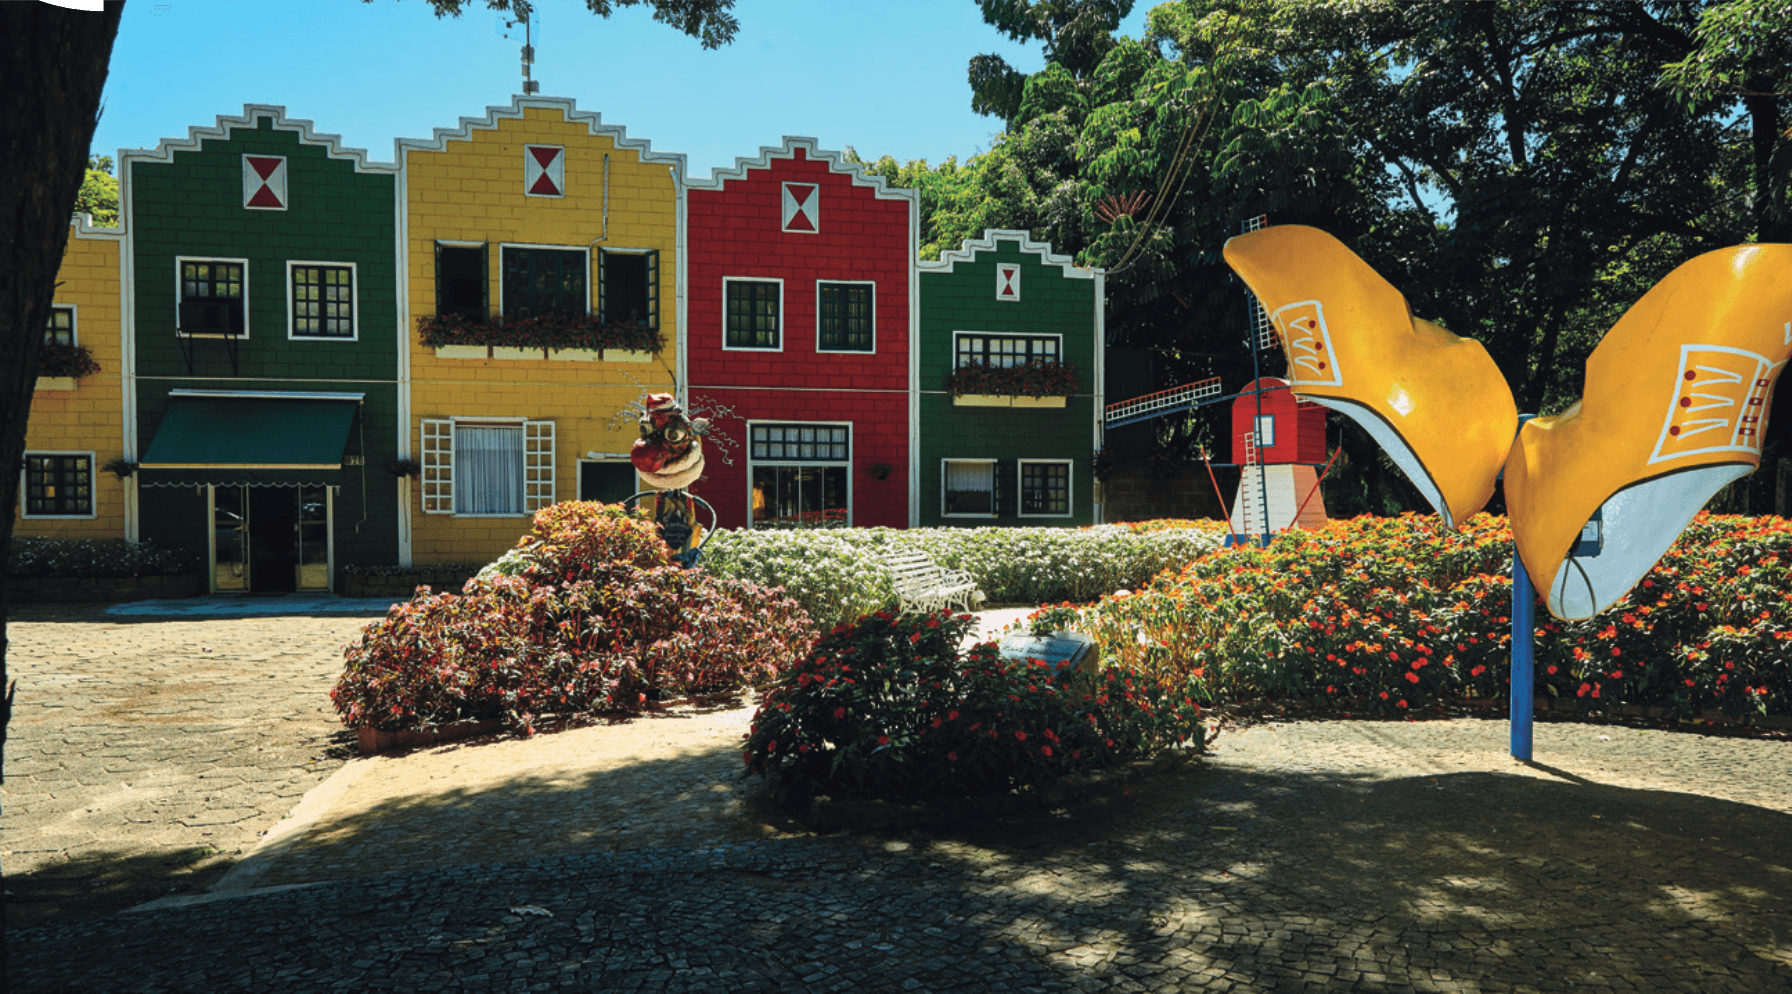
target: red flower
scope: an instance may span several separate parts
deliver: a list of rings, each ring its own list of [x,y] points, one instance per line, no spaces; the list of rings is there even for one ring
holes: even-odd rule
[[[1016,740],[1024,741],[1027,737],[1026,733],[1022,730],[1016,730],[1015,734]]]
[[[879,746],[885,746],[889,744],[889,736],[879,736],[878,743]]]
[[[1471,676],[1478,676],[1485,672],[1486,667],[1483,665],[1478,665],[1471,670]]]
[[[1418,683],[1420,678],[1416,673],[1409,671],[1404,675],[1407,681],[1414,684]]]
[[[1041,753],[1046,756],[1052,756],[1052,750],[1050,746],[1041,746]]]
[[[958,757],[957,752],[953,751],[949,752],[947,757],[949,761],[956,762]]]
[[[1408,702],[1403,699],[1397,702],[1398,706],[1403,709],[1408,708]]]
[[[833,715],[835,719],[844,719],[846,712],[844,705],[836,708]]]

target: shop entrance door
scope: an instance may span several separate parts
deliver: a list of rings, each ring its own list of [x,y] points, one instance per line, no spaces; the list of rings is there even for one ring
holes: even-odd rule
[[[330,589],[329,523],[331,504],[328,486],[277,487],[219,486],[213,488],[213,516],[214,590],[270,593]]]

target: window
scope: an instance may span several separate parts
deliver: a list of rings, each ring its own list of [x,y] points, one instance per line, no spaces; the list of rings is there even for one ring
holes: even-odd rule
[[[1071,513],[1070,480],[1070,461],[1037,461],[1021,460],[1020,465],[1021,489],[1021,516],[1068,517]]]
[[[554,422],[548,421],[469,419],[426,419],[422,421],[422,498],[424,512],[472,516],[520,516],[555,503]]]
[[[818,283],[818,350],[874,352],[874,305],[875,283]]]
[[[95,517],[92,489],[93,475],[93,454],[87,453],[26,452],[24,462],[25,518],[68,517]]]
[[[582,501],[598,501],[606,503],[619,503],[641,490],[635,468],[628,460],[610,461],[580,461],[579,466],[579,488],[578,499]]]
[[[489,312],[487,268],[488,254],[486,245],[467,246],[436,243],[436,315],[443,317],[454,315],[475,322],[484,322]]]
[[[46,331],[45,340],[46,344],[77,345],[74,307],[57,305],[53,307]]]
[[[355,283],[355,267],[351,264],[322,264],[289,262],[291,314],[290,338],[356,338],[355,313],[356,306]]]
[[[503,313],[508,317],[525,317],[549,314],[587,314],[589,310],[586,288],[587,254],[583,249],[551,249],[502,246],[503,278],[502,291]]]
[[[1009,368],[1028,362],[1059,362],[1060,336],[1005,336],[959,333],[956,337],[956,357],[955,368],[981,364],[1002,368]]]
[[[606,324],[628,322],[644,323],[649,329],[658,330],[658,251],[630,252],[605,249],[599,255],[599,300],[600,322]]]
[[[1272,447],[1276,444],[1275,437],[1275,415],[1260,415],[1255,417],[1256,427],[1256,445],[1260,448]]]
[[[997,505],[997,463],[992,460],[942,460],[942,513],[946,516],[964,516],[995,517]]]
[[[764,281],[724,278],[725,302],[725,347],[736,349],[781,349],[781,281]]]
[[[179,283],[178,332],[185,335],[245,336],[246,286],[246,262],[238,260],[178,259]]]
[[[799,424],[755,424],[750,426],[751,519],[753,528],[802,528],[845,527],[850,526],[848,475],[850,452],[850,427],[845,425]]]

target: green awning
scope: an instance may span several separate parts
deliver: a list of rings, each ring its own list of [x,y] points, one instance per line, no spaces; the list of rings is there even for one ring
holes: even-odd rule
[[[306,476],[319,483],[336,483],[361,396],[353,394],[205,393],[171,392],[159,427],[140,464],[148,484],[175,483],[167,471],[176,471],[183,484],[189,476],[214,482],[221,472],[232,478],[250,471],[281,471],[281,477]]]

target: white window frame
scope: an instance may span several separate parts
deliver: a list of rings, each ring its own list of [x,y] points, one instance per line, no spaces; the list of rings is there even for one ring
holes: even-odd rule
[[[52,311],[67,309],[71,313],[70,332],[70,345],[79,346],[79,330],[80,322],[77,305],[72,303],[53,302]],[[51,326],[46,325],[45,332],[47,342]]]
[[[498,301],[496,311],[497,316],[506,316],[504,250],[511,248],[529,250],[549,250],[581,253],[585,257],[584,268],[585,275],[584,314],[592,314],[592,302],[595,290],[595,283],[590,246],[507,242],[498,242],[499,250],[497,264]],[[486,279],[492,279],[489,270]]]
[[[285,290],[288,302],[287,313],[287,336],[289,341],[358,342],[361,328],[358,297],[360,285],[357,263],[314,260],[287,260]],[[294,267],[311,266],[349,269],[351,281],[350,318],[355,332],[350,336],[312,335],[300,335],[295,332],[297,299],[294,290]]]
[[[1000,514],[999,497],[999,460],[992,458],[941,458],[940,463],[940,495],[939,504],[941,518],[968,519],[996,519]],[[953,463],[983,463],[989,468],[991,491],[991,512],[985,513],[947,512],[947,495],[948,491],[949,467]]]
[[[1075,516],[1074,497],[1074,479],[1075,469],[1073,460],[1063,459],[1019,459],[1017,463],[1016,488],[1016,509],[1018,517],[1027,518],[1069,518]],[[1062,465],[1066,467],[1065,481],[1066,485],[1066,511],[1062,513],[1026,513],[1025,470],[1028,465]]]
[[[753,471],[758,466],[781,467],[844,467],[846,471],[846,527],[853,527],[854,503],[855,498],[853,473],[856,439],[855,424],[850,421],[799,421],[788,419],[767,419],[747,419],[746,442],[746,457],[747,467],[744,496],[747,526],[750,531],[754,526],[753,507]],[[753,454],[753,431],[756,426],[787,426],[829,428],[844,427],[847,432],[847,452],[845,460],[794,459],[754,459]]]
[[[951,365],[954,371],[963,367],[959,365],[960,350],[957,348],[962,337],[1038,339],[1055,339],[1057,356],[1054,362],[1065,363],[1064,335],[1060,333],[1041,333],[1005,331],[960,330],[953,332]]]
[[[723,276],[720,303],[720,319],[721,343],[723,351],[779,353],[784,351],[784,344],[788,339],[788,325],[785,313],[785,303],[786,299],[784,279],[779,277]],[[732,346],[728,344],[728,285],[733,282],[774,283],[778,285],[778,346],[769,348],[762,347]]]
[[[97,485],[98,470],[95,451],[27,449],[21,454],[19,485],[19,509],[22,520],[92,520],[98,517],[99,503],[99,489]],[[28,459],[33,456],[46,457],[85,457],[88,465],[90,500],[90,511],[85,514],[29,514]]]
[[[819,354],[858,355],[869,356],[876,355],[878,350],[877,321],[877,282],[873,280],[816,279],[814,290],[815,336],[815,351]],[[821,292],[824,285],[849,286],[870,286],[871,308],[870,318],[871,348],[866,350],[822,348],[822,311]]]
[[[423,509],[426,514],[445,514],[466,518],[510,518],[531,516],[537,511],[555,503],[555,422],[513,417],[484,417],[457,416],[448,418],[420,418],[422,477],[420,487]],[[523,511],[481,514],[462,513],[455,510],[454,475],[454,441],[456,429],[461,426],[520,427],[524,430]]]
[[[178,338],[223,339],[235,337],[245,341],[250,339],[252,330],[251,289],[251,273],[250,260],[246,258],[232,258],[217,256],[184,256],[176,255],[174,264],[175,302],[174,324]],[[242,301],[244,324],[242,336],[234,336],[214,334],[189,334],[180,328],[180,305],[185,299],[182,272],[185,262],[241,264],[243,273],[243,290]]]
[[[1259,450],[1274,447],[1276,443],[1276,416],[1272,414],[1254,415],[1254,433],[1255,445]]]

